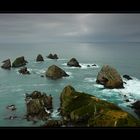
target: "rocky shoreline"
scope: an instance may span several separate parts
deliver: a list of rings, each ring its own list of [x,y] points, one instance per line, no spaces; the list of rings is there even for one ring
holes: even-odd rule
[[[67,127],[71,126],[76,127],[140,127],[140,121],[133,116],[127,112],[123,110],[114,104],[100,99],[95,96],[93,96],[88,93],[84,93],[76,91],[72,86],[68,85],[62,91],[60,96],[60,100],[61,104],[60,105],[59,112],[62,117],[62,120],[52,120],[50,116],[53,111],[53,99],[51,95],[48,96],[46,93],[42,93],[39,91],[34,91],[30,94],[26,94],[25,100],[27,111],[25,118],[29,121],[35,122],[39,120],[46,121],[41,127]],[[119,89],[124,88],[125,83],[117,70],[111,66],[105,64],[98,73],[96,79],[96,83],[103,85],[107,89],[115,89],[113,88]],[[18,72],[22,74],[32,74],[25,65],[28,63],[23,56],[16,58],[12,64],[10,59],[7,59],[2,62],[4,64],[0,67],[3,69],[20,68]],[[54,80],[54,81],[63,77],[68,77],[69,75],[62,69],[56,65],[51,65],[41,77],[45,77]],[[66,62],[68,67],[77,67],[81,68],[80,64],[75,57]],[[140,112],[140,101],[136,101],[136,102],[132,104],[132,107],[139,116]],[[36,62],[43,62],[44,60],[43,56],[40,53],[36,58]],[[46,58],[58,60],[57,54],[49,54]],[[127,80],[133,80],[130,76],[126,74],[122,76]],[[8,106],[7,109],[15,110],[16,108],[14,105]],[[9,119],[15,119],[18,117],[9,117]],[[88,64],[87,67],[91,67]],[[130,102],[127,99],[126,102]],[[96,64],[93,65],[96,66]]]

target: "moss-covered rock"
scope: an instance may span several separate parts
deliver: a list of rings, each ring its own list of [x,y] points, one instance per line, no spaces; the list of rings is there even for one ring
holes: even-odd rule
[[[47,96],[44,92],[42,95],[42,93],[38,91],[35,91],[30,94],[26,94],[26,98],[25,101],[26,99],[27,113],[27,117],[30,121],[31,120],[36,117],[37,119],[41,119],[43,120],[47,119],[51,112],[50,111],[52,108],[52,98],[51,96]]]
[[[75,91],[75,89],[74,88],[70,86],[66,86],[63,90],[60,97],[61,103],[61,113],[63,117],[63,119],[69,123],[70,122],[75,126],[80,126],[95,127],[99,126],[108,127],[118,127],[123,126],[121,127],[128,126],[140,126],[140,122],[130,114],[124,111],[120,108],[114,104],[100,99],[94,96],[88,94]]]
[[[46,72],[46,77],[48,77],[55,80],[56,79],[58,79],[64,77],[69,76],[66,72],[57,66],[55,65],[51,65],[53,66],[50,66]]]
[[[14,62],[12,63],[12,67],[20,67],[26,65],[27,61],[23,58],[25,57],[23,56],[16,58]]]
[[[117,70],[112,67],[111,67],[108,65],[104,65],[100,71],[97,76],[97,78],[96,82],[99,84],[105,85],[103,86],[106,88],[112,88],[110,89],[115,88],[124,88],[123,85],[123,81],[120,75],[117,71]]]

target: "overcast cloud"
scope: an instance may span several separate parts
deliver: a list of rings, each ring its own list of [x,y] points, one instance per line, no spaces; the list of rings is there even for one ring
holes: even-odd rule
[[[61,42],[65,41],[70,42],[72,41],[77,42],[83,42],[112,41],[110,42],[115,41],[119,42],[122,41],[126,41],[132,42],[134,41],[139,42],[140,40],[140,14],[95,14],[97,13],[87,14],[47,14],[43,13],[45,14],[0,14],[0,43],[9,42],[7,43],[16,42]]]

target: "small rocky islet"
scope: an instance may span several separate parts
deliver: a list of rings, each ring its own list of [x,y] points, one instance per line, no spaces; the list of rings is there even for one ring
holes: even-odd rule
[[[42,120],[46,123],[41,127],[69,127],[70,124],[73,127],[110,127],[135,127],[140,126],[140,121],[130,114],[114,104],[100,99],[95,96],[91,95],[88,93],[84,93],[76,91],[72,86],[68,85],[62,90],[60,97],[60,107],[59,111],[62,117],[62,120],[51,120],[49,119],[53,110],[53,106],[52,105],[53,99],[51,95],[47,96],[46,93],[42,93],[39,91],[34,91],[30,94],[26,94],[25,98],[27,111],[26,119],[30,121]],[[98,84],[104,85],[104,88],[110,88],[108,89],[119,88],[124,88],[124,83],[120,75],[116,69],[108,65],[104,65],[98,73],[96,81],[97,85]],[[1,68],[6,69],[17,68],[21,67],[18,73],[25,74],[31,74],[25,66],[27,62],[23,56],[20,57],[16,58],[12,64],[11,63],[10,59],[4,60]],[[51,78],[49,79],[56,80],[65,77],[69,76],[64,70],[59,67],[55,65],[50,65],[47,70],[45,74],[46,78]],[[74,67],[82,67],[74,57],[67,62],[67,66]],[[134,108],[139,117],[140,101],[136,101],[136,102],[132,104],[132,108]],[[38,61],[44,61],[43,57],[40,53],[35,60]],[[50,54],[48,58],[54,59],[58,59],[59,56]],[[128,75],[123,75],[123,78],[129,80],[133,79]],[[6,107],[10,108],[11,106]]]

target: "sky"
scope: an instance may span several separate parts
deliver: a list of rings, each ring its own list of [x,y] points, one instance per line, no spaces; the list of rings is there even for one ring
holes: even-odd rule
[[[0,43],[21,43],[25,42],[29,43],[36,42],[34,43],[47,42],[139,42],[140,40],[140,14],[129,14],[131,13],[125,14],[122,13],[118,14],[114,13],[110,14],[92,13],[76,13],[70,14],[66,13],[61,14],[56,13],[56,14],[52,13],[28,14],[19,14],[21,13],[16,14],[10,13],[12,14],[0,14]]]

